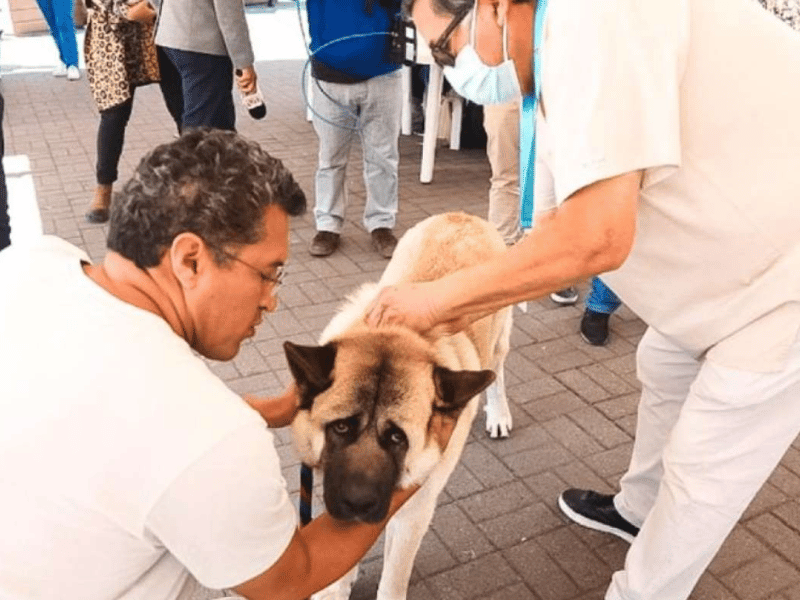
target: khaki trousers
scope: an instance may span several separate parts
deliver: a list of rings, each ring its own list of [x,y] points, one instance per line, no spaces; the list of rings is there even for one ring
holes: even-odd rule
[[[492,170],[489,203],[488,219],[498,230],[508,245],[515,243],[520,238],[519,213],[519,148],[520,104],[516,102],[508,104],[484,106],[484,126],[487,136],[487,155]]]

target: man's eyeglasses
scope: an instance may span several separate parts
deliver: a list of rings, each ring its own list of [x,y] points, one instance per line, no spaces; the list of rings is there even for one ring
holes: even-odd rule
[[[443,67],[447,66],[451,67],[455,65],[456,57],[448,47],[448,43],[454,31],[474,7],[468,6],[464,6],[454,17],[442,34],[430,47],[431,53],[434,60],[437,64]]]
[[[221,251],[226,257],[241,263],[253,270],[258,274],[263,284],[272,284],[275,290],[283,283],[284,275],[284,269],[283,265],[278,265],[275,269],[274,274],[269,274],[262,271],[254,266],[234,255],[225,251]]]

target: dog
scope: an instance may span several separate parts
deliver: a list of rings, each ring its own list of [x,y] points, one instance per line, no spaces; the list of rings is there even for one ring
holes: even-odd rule
[[[462,213],[448,213],[427,218],[404,234],[378,284],[366,284],[352,294],[322,332],[318,346],[300,346],[286,341],[284,351],[300,394],[300,406],[291,428],[295,444],[302,461],[323,473],[323,497],[327,511],[337,519],[375,523],[386,517],[394,488],[423,484],[387,524],[384,563],[377,600],[405,600],[416,552],[432,518],[437,499],[459,459],[478,409],[479,395],[486,388],[486,429],[491,437],[507,437],[513,424],[505,392],[503,365],[508,352],[512,323],[511,306],[479,319],[456,335],[421,335],[403,326],[368,327],[365,322],[366,311],[382,288],[396,283],[429,281],[503,253],[507,247],[495,228],[483,219]],[[348,600],[358,567],[345,577],[314,596],[315,600]],[[455,420],[453,434],[445,448],[431,433],[430,423],[435,417]]]

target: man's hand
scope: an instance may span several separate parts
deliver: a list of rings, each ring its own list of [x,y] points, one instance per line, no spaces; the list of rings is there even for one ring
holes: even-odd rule
[[[402,325],[423,334],[435,330],[435,333],[451,334],[463,330],[473,319],[463,318],[451,321],[443,319],[442,308],[437,301],[440,296],[437,291],[438,281],[399,284],[384,288],[368,308],[365,319],[368,325],[375,327],[382,325]]]
[[[149,0],[141,0],[141,1],[128,7],[127,12],[127,19],[133,21],[141,23],[150,23],[154,22],[157,13]]]
[[[236,74],[236,82],[239,89],[242,93],[247,94],[254,92],[256,89],[257,75],[252,65],[241,69],[237,69]]]
[[[282,396],[271,398],[259,398],[251,396],[244,396],[244,400],[262,416],[270,428],[277,428],[289,425],[293,420],[297,412],[299,405],[299,396],[297,388],[293,381]]]

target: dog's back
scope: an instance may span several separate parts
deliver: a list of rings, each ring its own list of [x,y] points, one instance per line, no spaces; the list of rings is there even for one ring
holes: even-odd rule
[[[452,212],[429,217],[408,230],[401,238],[378,284],[366,284],[348,297],[348,302],[323,331],[320,340],[323,344],[340,335],[355,323],[363,318],[368,307],[381,288],[398,283],[432,281],[462,268],[486,261],[504,252],[506,245],[497,230],[485,220],[462,212]],[[507,319],[508,308],[474,323],[464,331],[477,351],[481,368],[494,368],[492,357],[497,339],[491,332],[498,330],[497,322]]]

